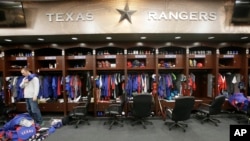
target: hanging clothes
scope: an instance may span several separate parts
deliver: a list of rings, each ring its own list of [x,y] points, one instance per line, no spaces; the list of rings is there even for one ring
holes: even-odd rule
[[[216,96],[222,93],[222,91],[226,90],[227,89],[227,85],[225,76],[221,75],[223,74],[218,74],[218,81],[217,79],[218,83],[218,90]]]

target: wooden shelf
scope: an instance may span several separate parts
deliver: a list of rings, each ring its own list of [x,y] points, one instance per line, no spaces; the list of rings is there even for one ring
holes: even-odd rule
[[[116,54],[117,50],[111,47],[103,47],[104,52],[99,46],[96,50],[97,55],[93,52],[93,48],[86,48],[78,47],[66,48],[64,49],[65,53],[63,55],[62,50],[58,48],[51,51],[51,48],[47,48],[41,47],[41,49],[35,49],[34,55],[26,57],[24,56],[18,57],[12,56],[13,53],[18,54],[19,49],[14,48],[9,51],[2,57],[0,57],[0,70],[3,77],[20,74],[20,68],[11,68],[12,65],[27,65],[33,72],[37,72],[37,70],[46,74],[56,74],[58,73],[64,77],[68,75],[75,75],[77,74],[82,75],[87,71],[91,73],[92,78],[94,78],[101,73],[114,73],[118,72],[125,76],[126,80],[128,74],[130,74],[134,72],[155,74],[159,76],[162,73],[167,73],[171,72],[176,74],[180,73],[187,76],[191,73],[196,73],[196,75],[201,75],[196,77],[197,84],[197,92],[193,94],[198,97],[206,97],[207,83],[206,84],[207,78],[206,73],[212,74],[214,77],[214,84],[213,93],[217,93],[217,81],[218,73],[225,71],[232,70],[235,72],[240,73],[247,79],[250,72],[250,56],[244,54],[244,50],[236,54],[216,54],[216,48],[212,47],[205,48],[210,54],[186,54],[186,48],[170,47],[163,47],[158,50],[162,53],[158,55],[155,50],[159,48],[157,47],[144,50],[144,47],[138,47],[141,52],[149,51],[151,54],[122,54],[125,53],[124,49],[119,49],[118,54]],[[66,113],[72,110],[74,106],[78,105],[80,103],[60,103],[54,102],[52,103],[43,103],[39,104],[42,112],[62,112]],[[102,102],[98,101],[97,90],[93,79],[93,94],[95,103],[91,103],[90,111],[102,111],[106,109],[111,102]],[[189,60],[195,60],[202,63],[203,67],[191,66],[190,67]],[[17,103],[17,110],[22,112],[26,111],[25,103]],[[132,63],[136,60],[143,64],[142,66],[136,66],[129,67],[128,62]],[[68,95],[65,89],[65,84],[64,84],[62,92],[64,100],[67,101]],[[198,48],[194,47],[189,48],[192,53],[197,52],[203,49],[203,46]],[[98,63],[108,61],[108,66],[98,66]],[[4,81],[5,92],[7,95],[7,83]],[[169,66],[162,66],[162,62],[172,64]],[[218,47],[221,52],[226,52],[224,48]],[[110,54],[101,54],[109,49]],[[127,49],[127,53],[131,52],[134,48]],[[30,49],[25,52],[26,53],[31,53]],[[53,65],[53,68],[49,68],[49,64]],[[167,106],[171,106],[172,103],[167,103]],[[45,52],[49,55],[47,56],[43,56]],[[246,79],[246,85],[249,83]],[[226,66],[220,66],[221,64]],[[84,79],[86,78],[82,77],[80,78]],[[168,54],[163,54],[167,52]],[[101,56],[98,52],[100,52]]]

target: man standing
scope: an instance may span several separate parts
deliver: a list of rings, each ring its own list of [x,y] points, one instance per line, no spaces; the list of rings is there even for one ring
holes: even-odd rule
[[[22,68],[21,71],[21,73],[24,77],[21,83],[20,82],[20,87],[24,89],[24,96],[26,103],[26,108],[29,114],[34,118],[35,122],[39,124],[41,126],[43,126],[43,121],[40,110],[38,106],[37,98],[39,91],[40,86],[39,84],[39,80],[37,76],[36,78],[35,74],[32,74],[29,70],[28,68]]]

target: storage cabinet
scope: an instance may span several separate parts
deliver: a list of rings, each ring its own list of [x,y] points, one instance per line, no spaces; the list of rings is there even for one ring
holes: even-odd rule
[[[64,106],[64,104],[62,103],[39,103],[39,107],[42,113],[43,112],[63,112],[63,110],[62,110]],[[17,104],[16,102],[16,107],[18,112],[26,112],[26,103],[24,102],[18,102]]]
[[[174,47],[170,46],[172,47],[165,47],[159,48],[157,52],[158,52],[157,61],[157,66],[159,70],[163,69],[185,69],[186,67],[185,60],[186,60],[185,56],[186,49],[178,47]]]
[[[245,56],[246,49],[239,47],[225,47],[218,50],[220,51],[219,60],[218,58],[219,62],[219,69],[226,69],[230,68],[231,69],[239,69],[243,68],[242,66],[245,61],[246,58],[244,58]]]
[[[20,68],[27,66],[35,73],[39,74],[39,76],[60,76],[62,81],[60,95],[50,102],[40,104],[40,107],[43,112],[64,112],[65,115],[75,106],[81,103],[81,101],[73,102],[79,95],[84,97],[90,89],[93,93],[93,101],[90,110],[96,116],[102,116],[101,112],[107,108],[109,104],[116,100],[116,99],[126,87],[131,76],[147,76],[149,79],[149,85],[153,80],[152,75],[155,74],[157,82],[160,83],[160,77],[170,74],[176,77],[174,83],[179,82],[183,88],[188,88],[188,78],[195,75],[196,89],[193,89],[191,95],[201,99],[206,98],[212,98],[218,95],[218,82],[219,74],[226,75],[229,71],[233,74],[241,74],[247,87],[248,83],[248,78],[250,67],[250,58],[245,48],[231,46],[221,47],[198,46],[190,47],[182,46],[150,47],[146,46],[134,47],[107,47],[104,45],[103,47],[95,46],[90,48],[75,46],[49,47],[37,47],[28,49],[24,48],[10,48],[1,51],[0,62],[0,74],[3,78],[12,75],[20,75]],[[110,91],[110,95],[105,95],[100,92],[104,89],[99,87],[97,79],[101,76],[105,76],[110,78],[119,76],[122,80],[119,84],[119,92],[114,91],[111,84]],[[77,76],[81,81],[82,86],[79,94],[71,98],[70,93],[66,87],[66,76]],[[132,98],[132,93],[152,92],[152,87],[150,84],[145,90],[140,89],[135,90],[131,93],[129,93],[128,98]],[[25,111],[25,102],[17,102],[18,111]],[[87,85],[86,79],[88,74],[92,86]],[[153,110],[156,114],[159,110],[159,106],[155,105]],[[8,87],[7,82],[4,82],[4,88]],[[186,79],[182,80],[180,76],[184,75]],[[130,108],[126,107],[126,112],[129,112]],[[10,102],[11,100],[8,96],[7,101]],[[249,87],[245,90],[248,94]],[[5,95],[7,95],[7,89],[5,89]],[[58,103],[58,99],[64,100]],[[176,90],[172,88],[172,93]]]
[[[92,81],[94,65],[93,61],[94,57],[92,54],[93,50],[94,49],[79,47],[69,47],[71,48],[67,48],[64,50],[65,54],[65,68],[64,66],[65,72],[65,100],[67,112],[70,112],[73,108],[73,107],[78,105],[82,103],[82,98],[87,96],[87,92],[89,91],[93,91],[93,84],[90,85],[89,83],[93,83]],[[92,102],[91,106],[90,111],[94,112],[94,107]],[[81,97],[77,102],[76,100],[80,97]],[[71,87],[70,89],[68,88]]]
[[[94,65],[93,62],[93,60],[92,49],[86,48],[75,47],[73,48],[65,49],[65,69],[68,71],[75,71],[88,70],[92,70]]]
[[[189,69],[198,69],[196,68],[203,69],[210,69],[214,67],[214,59],[215,55],[209,54],[192,54],[190,55],[189,56]]]
[[[185,55],[175,54],[166,54],[164,55],[158,55],[158,69],[184,69],[185,67]]]
[[[137,70],[139,69],[144,70],[151,69],[155,69],[155,55],[151,54],[137,54],[135,55],[127,55],[127,66],[128,70]]]
[[[119,48],[115,47],[104,47],[96,50],[97,54],[96,55],[95,63],[96,61],[96,66],[95,66],[97,71],[108,70],[123,70],[125,69],[124,62],[124,49]]]
[[[36,66],[36,70],[39,72],[40,71],[62,71],[62,63],[63,59],[62,56],[37,56],[39,57],[35,57]]]
[[[247,70],[245,74],[245,76],[249,76],[247,77],[250,78],[250,56],[248,53],[246,57],[247,59],[245,60],[247,60],[246,64],[247,68]],[[249,79],[246,78],[245,77],[245,82],[244,80],[246,89],[245,93],[249,96],[250,96],[250,87],[249,82],[250,84]],[[246,52],[249,53],[249,52],[248,48]]]
[[[95,101],[96,105],[95,110],[95,115],[98,116],[104,116],[103,113],[104,111],[112,101],[114,101],[122,94],[124,87],[125,72],[126,66],[125,60],[124,49],[115,47],[102,47],[104,48],[99,48],[96,50],[97,54],[96,54],[94,62],[96,63],[94,71],[95,73],[95,91],[94,89]]]
[[[4,66],[4,59],[1,55],[0,57],[0,70],[2,73]]]
[[[210,69],[214,68],[216,60],[215,57],[216,59],[215,53],[215,49],[207,47],[203,47],[197,46],[199,47],[194,47],[190,48],[188,58],[188,63],[189,69]]]
[[[119,69],[117,70],[125,69],[124,60],[124,55],[123,55],[117,54],[119,55],[97,55],[96,58],[96,64],[97,62],[96,66],[97,70],[115,70]]]
[[[32,58],[31,50],[23,49],[17,48],[19,49],[10,49],[6,51],[5,51],[4,55],[5,53],[4,61],[6,73],[9,76],[17,76],[21,75],[20,70],[21,68],[26,67],[33,67]]]
[[[237,93],[241,91],[239,87],[238,86],[240,82],[245,82],[243,83],[248,84],[247,76],[246,76],[248,71],[246,68],[247,64],[246,51],[246,49],[241,47],[230,46],[228,47],[224,47],[219,49],[220,55],[218,55],[218,76],[216,77],[218,81],[217,93],[222,93],[226,95],[230,95],[233,93]],[[226,87],[222,87],[224,86],[222,85],[225,80],[227,83],[227,84]],[[246,95],[249,90],[246,90]],[[227,82],[231,82],[232,83],[229,83]]]
[[[242,57],[241,55],[231,54],[222,54],[224,55],[220,55],[219,58],[219,68],[222,69],[229,69],[227,68],[234,69],[241,68],[242,66]]]
[[[42,112],[64,112],[65,115],[66,113],[66,106],[64,101],[65,97],[64,90],[64,81],[62,81],[64,72],[64,57],[62,54],[62,49],[59,49],[51,47],[52,48],[40,48],[33,51],[34,55],[34,63],[33,72],[37,74],[38,74],[41,84],[39,96],[39,98],[48,99],[47,101],[39,104],[40,108]]]
[[[127,70],[151,70],[155,69],[156,65],[155,62],[155,50],[154,48],[146,47],[136,47],[134,48],[129,48],[127,51]]]

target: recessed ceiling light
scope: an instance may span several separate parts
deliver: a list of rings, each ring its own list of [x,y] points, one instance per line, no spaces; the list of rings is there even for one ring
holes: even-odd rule
[[[29,48],[32,47],[28,44],[27,44],[22,45],[26,48]]]
[[[10,39],[4,39],[4,41],[8,42],[12,42],[12,40]]]
[[[110,36],[106,37],[107,40],[111,40],[112,38],[113,37],[108,37]]]
[[[77,37],[73,37],[70,39],[74,40],[78,40],[78,38]]]
[[[244,39],[248,39],[248,37],[246,36],[241,37],[242,41]]]
[[[108,46],[114,46],[114,43],[110,42],[109,44],[108,42]]]
[[[202,44],[200,42],[196,42],[192,44],[195,46],[200,46]]]
[[[36,40],[40,41],[44,41],[44,39],[43,38],[39,38]]]
[[[137,42],[136,45],[139,46],[143,46],[143,43],[141,42]]]
[[[180,36],[176,36],[175,39],[181,39],[181,37]]]
[[[87,44],[83,43],[78,44],[81,46],[79,47],[82,47],[87,46],[85,45]]]
[[[54,47],[58,47],[58,44],[54,43],[52,43],[51,46]]]
[[[212,36],[211,36],[207,38],[210,40],[216,38]]]
[[[166,42],[165,45],[167,46],[171,46],[172,45],[171,42]]]
[[[147,38],[148,37],[143,36],[141,37],[139,38],[143,40]]]

